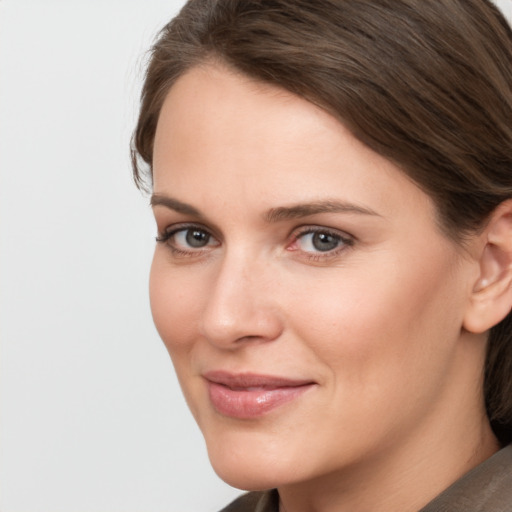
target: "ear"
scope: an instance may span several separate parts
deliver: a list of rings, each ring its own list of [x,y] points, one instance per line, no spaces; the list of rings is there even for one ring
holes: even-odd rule
[[[479,274],[471,294],[470,302],[465,315],[463,325],[466,330],[475,333],[483,333],[504,319],[512,309],[512,200],[507,200],[499,205],[491,215],[490,219],[483,232],[478,238],[484,242],[480,245],[479,264]]]

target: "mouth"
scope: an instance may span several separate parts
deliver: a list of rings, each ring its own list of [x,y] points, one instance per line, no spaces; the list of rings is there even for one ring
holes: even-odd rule
[[[290,379],[276,376],[262,375],[247,373],[233,374],[222,371],[212,371],[203,375],[207,383],[210,401],[216,411],[222,415],[240,419],[250,419],[260,417],[281,406],[297,398],[316,385],[314,381]]]

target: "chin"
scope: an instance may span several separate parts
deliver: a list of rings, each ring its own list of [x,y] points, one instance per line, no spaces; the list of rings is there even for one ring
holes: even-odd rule
[[[223,457],[220,459],[211,457],[210,459],[213,469],[220,478],[229,485],[242,490],[251,491],[256,491],[265,490],[278,487],[286,483],[286,480],[281,473],[281,469],[276,467],[270,462],[263,465],[249,457],[244,460],[225,460],[230,458]]]
[[[298,466],[297,462],[289,461],[289,457],[283,451],[284,442],[277,443],[275,432],[272,441],[266,436],[256,432],[246,433],[237,432],[233,435],[219,435],[205,436],[209,459],[216,474],[230,486],[249,491],[271,489],[289,483],[293,472],[289,469]]]
[[[276,481],[268,475],[261,474],[261,472],[251,471],[237,470],[233,467],[218,467],[213,463],[213,468],[219,478],[232,487],[246,491],[262,491],[278,487],[281,483]]]

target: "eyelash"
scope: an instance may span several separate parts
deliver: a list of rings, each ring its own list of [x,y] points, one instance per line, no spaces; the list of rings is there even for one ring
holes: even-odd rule
[[[302,251],[302,257],[312,261],[322,261],[334,258],[344,251],[353,246],[356,240],[353,236],[346,233],[320,226],[306,226],[298,229],[293,235],[291,243],[287,244],[287,248],[295,245],[308,234],[326,235],[335,238],[338,242],[338,246],[332,249],[324,252],[320,251],[315,252],[311,251]],[[197,224],[180,224],[159,234],[155,239],[157,243],[165,243],[176,257],[196,257],[207,251],[209,246],[187,250],[180,249],[176,245],[171,243],[171,239],[179,233],[191,230],[195,230],[203,232],[213,239],[216,239],[207,228]],[[300,249],[296,248],[287,250],[294,251],[300,251]]]
[[[330,250],[324,252],[320,251],[314,252],[302,251],[302,254],[308,259],[312,261],[325,261],[336,257],[343,252],[354,245],[355,241],[354,237],[346,233],[320,226],[308,226],[300,229],[293,237],[293,242],[288,246],[296,244],[308,234],[319,235],[326,235],[335,238],[338,242],[338,246]],[[292,250],[301,250],[299,249],[289,249]]]
[[[181,249],[171,243],[171,239],[180,232],[186,232],[190,230],[197,230],[208,234],[211,238],[215,238],[208,229],[200,225],[194,224],[180,224],[159,234],[155,239],[157,243],[161,243],[166,244],[173,254],[178,257],[191,257],[198,256],[206,250],[201,248],[186,250]]]

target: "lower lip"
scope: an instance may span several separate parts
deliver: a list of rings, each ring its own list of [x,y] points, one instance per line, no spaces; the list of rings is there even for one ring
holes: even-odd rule
[[[247,390],[234,390],[226,386],[209,381],[208,386],[209,396],[210,400],[217,412],[225,416],[242,419],[247,419],[256,418],[265,414],[297,398],[314,386],[310,384],[298,386],[282,387],[268,389],[262,388],[258,388]]]

